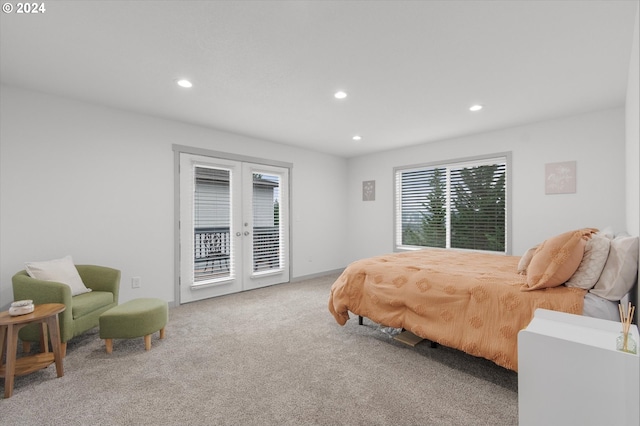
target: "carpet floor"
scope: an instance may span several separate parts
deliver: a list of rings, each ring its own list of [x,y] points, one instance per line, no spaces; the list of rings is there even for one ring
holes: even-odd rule
[[[12,398],[0,400],[0,425],[396,425],[517,425],[517,374],[485,360],[445,347],[432,348],[425,341],[413,347],[394,340],[390,331],[367,320],[359,327],[356,316],[341,328],[327,310],[329,288],[338,275],[331,275],[190,303],[170,309],[165,340],[153,334],[151,351],[145,352],[143,338],[114,340],[113,353],[108,356],[96,329],[69,342],[64,363],[65,375],[57,379],[54,366],[16,379]]]

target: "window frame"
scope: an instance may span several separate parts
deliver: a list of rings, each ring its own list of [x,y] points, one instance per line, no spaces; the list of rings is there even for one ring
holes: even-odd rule
[[[511,237],[512,233],[511,194],[512,186],[511,182],[512,178],[512,151],[477,156],[460,158],[410,165],[394,167],[392,176],[393,184],[393,248],[394,252],[410,251],[435,248],[426,246],[402,245],[402,236],[401,185],[398,177],[400,173],[414,170],[440,168],[452,168],[479,165],[495,160],[505,163],[505,252],[499,251],[479,250],[448,247],[444,250],[473,251],[478,251],[488,253],[511,255],[512,251],[512,246]],[[450,232],[450,225],[448,222],[447,227],[447,240],[449,240]],[[450,194],[448,191],[445,197],[449,198]]]

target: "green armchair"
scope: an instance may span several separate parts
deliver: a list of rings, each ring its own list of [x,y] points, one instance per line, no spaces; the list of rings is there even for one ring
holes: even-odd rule
[[[121,274],[119,270],[101,266],[91,265],[75,265],[86,287],[93,291],[73,296],[71,294],[71,290],[68,285],[52,281],[45,281],[31,278],[24,269],[13,276],[12,281],[14,300],[33,300],[34,304],[53,303],[62,303],[67,307],[59,316],[60,334],[62,345],[63,354],[66,354],[66,345],[69,340],[99,325],[99,319],[100,315],[118,304],[119,287]],[[20,330],[19,337],[23,344],[25,350],[29,350],[30,342],[40,342],[39,328],[35,325],[29,325]]]

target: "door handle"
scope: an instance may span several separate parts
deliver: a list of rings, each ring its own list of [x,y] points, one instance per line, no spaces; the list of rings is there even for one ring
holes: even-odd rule
[[[250,232],[249,231],[245,231],[244,234],[246,236],[250,235]]]
[[[241,232],[236,232],[236,236],[239,237],[242,235]]]

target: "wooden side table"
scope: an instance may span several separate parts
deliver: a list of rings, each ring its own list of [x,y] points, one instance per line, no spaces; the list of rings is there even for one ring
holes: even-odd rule
[[[5,390],[4,399],[12,396],[13,391],[14,377],[28,374],[47,367],[55,362],[57,377],[62,377],[64,373],[60,337],[58,314],[66,309],[64,304],[55,303],[36,305],[33,313],[16,316],[10,316],[8,311],[0,312],[0,377],[4,377]],[[41,323],[43,353],[16,358],[17,349],[18,333],[21,328],[31,323]],[[53,352],[49,352],[47,330],[50,336]],[[2,356],[6,351],[6,362],[2,365]]]

